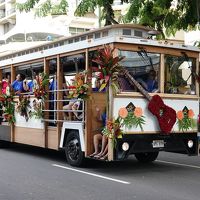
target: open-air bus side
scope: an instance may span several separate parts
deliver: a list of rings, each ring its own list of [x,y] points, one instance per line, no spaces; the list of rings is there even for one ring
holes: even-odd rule
[[[32,70],[37,73],[44,71],[50,78],[54,85],[53,89],[49,92],[43,108],[43,118],[30,117],[26,119],[20,113],[15,111],[16,122],[11,124],[7,122],[2,121],[0,127],[0,138],[1,142],[5,141],[30,145],[57,150],[65,148],[66,158],[71,165],[80,166],[89,155],[93,153],[94,149],[93,144],[93,137],[97,130],[101,129],[101,124],[96,121],[96,106],[102,110],[109,106],[107,115],[112,119],[117,119],[121,108],[128,108],[132,106],[132,112],[137,108],[141,110],[141,115],[132,117],[143,117],[143,123],[139,126],[134,125],[128,128],[124,126],[121,127],[123,133],[122,138],[116,138],[115,147],[110,138],[108,142],[108,161],[125,160],[129,155],[134,154],[139,161],[146,162],[153,161],[157,158],[159,151],[165,151],[181,153],[192,155],[198,155],[199,150],[198,131],[197,119],[199,114],[199,86],[195,77],[199,70],[199,50],[194,47],[188,47],[184,45],[176,45],[171,42],[151,40],[147,39],[149,29],[140,26],[130,25],[114,25],[54,42],[48,43],[44,45],[21,51],[0,57],[0,81],[8,71],[11,75],[11,82],[13,82],[18,73],[26,74],[27,79],[31,79],[32,74]],[[134,78],[138,82],[147,79],[149,71],[153,69],[156,73],[157,87],[155,91],[147,92],[150,96],[158,94],[163,100],[166,105],[172,108],[176,111],[177,117],[176,122],[171,130],[170,134],[165,134],[161,131],[156,118],[148,111],[148,101],[140,92],[122,73],[118,79],[120,89],[117,94],[110,92],[109,96],[104,92],[93,91],[90,87],[90,95],[88,99],[79,99],[82,105],[78,112],[82,114],[83,118],[64,119],[63,112],[72,112],[71,110],[63,111],[63,105],[67,105],[72,100],[65,96],[65,91],[69,92],[69,87],[64,89],[63,84],[69,83],[76,73],[86,70],[90,72],[95,64],[93,60],[98,49],[103,49],[104,45],[108,45],[112,48],[115,48],[114,55],[126,56],[120,63]],[[33,104],[36,97],[30,92],[30,106],[28,110],[33,112]],[[194,124],[185,125],[184,120],[192,122]],[[14,102],[19,101],[19,96],[14,96]],[[95,80],[95,73],[91,73],[93,83]],[[1,111],[2,117],[4,111]]]

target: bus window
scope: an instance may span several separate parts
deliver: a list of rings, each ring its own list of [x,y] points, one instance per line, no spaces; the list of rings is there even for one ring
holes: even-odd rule
[[[85,54],[79,54],[71,56],[66,56],[61,58],[61,63],[63,68],[63,72],[66,74],[67,73],[77,73],[85,70]]]
[[[66,110],[72,110],[73,106],[78,105],[78,104],[79,102],[79,106],[77,108],[77,110],[81,110],[82,104],[82,102],[76,100],[76,98],[72,98],[71,95],[73,89],[75,77],[76,74],[84,71],[85,69],[85,54],[79,54],[71,56],[66,56],[61,58],[61,63],[63,74],[63,89],[66,91],[63,91],[63,111],[64,109],[63,116],[64,120],[79,120],[78,117],[81,113],[77,112],[69,112]]]
[[[159,76],[160,58],[160,54],[152,53],[148,53],[144,51],[140,51],[136,52],[130,51],[120,50],[119,53],[120,56],[125,56],[125,57],[120,63],[123,67],[129,71],[129,72],[142,87],[149,92],[158,92],[159,90]],[[119,83],[122,92],[130,92],[137,91],[136,87],[131,85],[129,81],[125,77],[121,76],[119,78]]]
[[[165,57],[165,93],[182,94],[194,94],[196,93],[195,88],[195,80],[194,73],[196,68],[195,63],[195,59],[189,58],[187,61],[182,57],[167,55]]]
[[[23,87],[24,87],[24,91],[22,92],[32,92],[31,84],[29,84],[35,77],[35,75],[37,75],[42,72],[43,72],[44,68],[43,66],[44,66],[42,62],[37,62],[39,63],[34,63],[21,66],[17,67],[16,70],[16,77],[19,73],[21,77],[21,81],[23,81],[24,82]]]

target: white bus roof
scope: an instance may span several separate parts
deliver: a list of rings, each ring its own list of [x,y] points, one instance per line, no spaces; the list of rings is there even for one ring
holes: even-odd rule
[[[122,43],[142,45],[152,46],[157,47],[178,49],[183,50],[200,52],[199,48],[192,46],[188,46],[181,44],[175,44],[171,42],[157,40],[147,39],[149,36],[148,32],[154,30],[143,26],[131,24],[119,24],[117,25],[112,25],[108,26],[98,29],[91,30],[87,32],[73,36],[69,37],[65,37],[61,39],[38,46],[26,49],[5,55],[1,56],[0,54],[0,68],[5,68],[3,67],[12,64],[16,64],[20,62],[25,62],[31,60],[33,60],[55,55],[93,47],[116,42]]]

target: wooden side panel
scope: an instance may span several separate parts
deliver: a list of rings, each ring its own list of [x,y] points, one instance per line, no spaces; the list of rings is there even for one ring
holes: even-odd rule
[[[15,133],[14,142],[25,144],[41,147],[45,147],[44,144],[44,131],[41,129],[26,128],[20,127],[15,127]]]
[[[55,128],[49,127],[48,130],[48,147],[49,149],[53,149],[58,150],[59,142],[59,134],[57,133],[57,129]]]
[[[100,132],[99,131],[102,127],[102,123],[97,121],[96,118],[97,115],[96,108],[97,107],[103,112],[106,106],[106,95],[105,93],[101,93],[97,92],[98,93],[92,93],[91,96],[90,105],[89,103],[87,111],[90,110],[90,114],[86,119],[86,124],[90,124],[90,131],[89,129],[87,130],[86,139],[86,151],[87,149],[86,155],[88,155],[92,153],[94,149],[93,144],[93,137],[96,133]],[[88,113],[87,114],[88,116]]]
[[[15,127],[15,135],[14,142],[30,145],[41,147],[45,148],[45,144],[44,139],[45,141],[44,132],[42,129],[38,129],[19,127]],[[58,138],[57,129],[55,128],[49,128],[48,131],[48,147],[49,149],[53,149],[57,150],[58,148]]]

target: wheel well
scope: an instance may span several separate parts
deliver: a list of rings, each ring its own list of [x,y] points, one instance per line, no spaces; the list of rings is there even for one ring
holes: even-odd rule
[[[67,135],[71,132],[78,133],[79,135],[79,131],[76,129],[65,129],[64,139],[63,141],[63,145],[64,147],[66,143]]]

